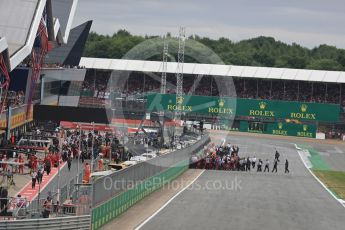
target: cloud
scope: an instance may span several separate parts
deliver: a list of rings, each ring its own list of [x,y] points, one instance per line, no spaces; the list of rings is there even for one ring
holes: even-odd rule
[[[288,43],[294,42],[308,47],[312,47],[322,44],[334,45],[345,49],[345,33],[344,29],[345,19],[345,4],[340,0],[323,1],[319,0],[291,0],[287,1],[271,0],[244,0],[240,1],[226,0],[177,0],[173,1],[163,0],[119,0],[115,1],[109,0],[83,0],[78,3],[75,25],[91,19],[95,20],[91,29],[104,34],[112,34],[119,29],[126,29],[134,34],[162,35],[169,31],[176,35],[180,25],[187,26],[187,33],[215,38],[222,37],[227,37],[233,40],[240,40],[262,35],[270,36]]]

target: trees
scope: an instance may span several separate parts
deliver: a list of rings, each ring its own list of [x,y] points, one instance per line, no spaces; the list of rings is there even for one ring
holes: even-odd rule
[[[276,41],[274,38],[261,36],[260,37],[234,42],[226,38],[213,39],[194,35],[188,39],[197,41],[213,50],[223,61],[226,64],[242,65],[293,68],[302,69],[307,68],[325,70],[345,70],[345,50],[336,48],[337,47],[326,45],[321,45],[312,49],[308,49],[295,43],[291,44],[287,44],[280,41]],[[146,40],[156,37],[157,36],[139,36],[133,35],[125,30],[119,30],[111,36],[106,36],[91,32],[89,35],[84,53],[84,56],[90,57],[109,58],[122,58],[127,52],[138,44]],[[177,37],[169,49],[169,51],[174,57],[177,52]],[[195,60],[187,57],[185,62],[194,62]],[[157,56],[152,60],[161,60],[161,56]],[[170,33],[166,37],[173,39]]]
[[[339,64],[336,60],[324,58],[325,59],[320,59],[312,60],[309,65],[306,66],[307,69],[324,70],[336,70],[340,71],[344,69],[342,65]]]

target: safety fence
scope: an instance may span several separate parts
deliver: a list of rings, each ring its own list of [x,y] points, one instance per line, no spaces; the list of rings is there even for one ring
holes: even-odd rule
[[[170,181],[174,179],[188,169],[188,161],[182,161],[182,162],[155,176],[151,177],[143,182],[137,185],[133,188],[123,192],[118,195],[110,200],[100,205],[92,210],[92,218],[91,222],[92,230],[98,229],[113,219],[119,216],[129,208],[142,199],[156,190],[160,188]]]
[[[69,229],[79,229],[84,230],[90,229],[90,222],[91,218],[90,215],[85,215],[81,216],[66,217],[52,218],[29,219],[22,220],[10,221],[0,221],[0,229],[13,230],[33,230],[31,229],[39,230],[43,230],[50,229],[48,230]]]
[[[79,190],[77,186],[76,185],[77,178],[73,178],[67,181],[67,183],[62,186],[60,186],[60,198],[58,199],[57,186],[57,184],[53,185],[51,189],[49,191],[45,191],[40,194],[40,198],[36,198],[30,202],[29,201],[26,208],[27,212],[31,215],[27,215],[26,218],[35,218],[40,217],[40,216],[44,209],[43,205],[48,195],[52,198],[53,206],[60,207],[61,205],[61,208],[56,210],[62,210],[63,206],[62,205],[67,199],[72,198],[73,201],[77,201],[80,195],[79,193],[78,195]],[[58,216],[64,216],[67,212],[56,212],[57,217]],[[82,181],[82,173],[83,175],[82,171],[79,175],[79,181]],[[76,215],[76,213],[68,213],[66,214],[69,215]],[[61,201],[60,202],[60,204],[57,204],[57,200]],[[83,213],[86,214],[91,214],[89,213]]]
[[[205,134],[202,138],[191,145],[180,150],[178,150],[165,154],[144,162],[134,165],[130,167],[113,173],[104,177],[99,178],[93,182],[92,201],[93,207],[94,207],[112,198],[121,192],[133,187],[134,185],[138,184],[151,177],[170,168],[180,162],[185,160],[189,160],[191,154],[198,152],[201,149],[209,142],[209,135]]]
[[[187,148],[170,153],[136,165],[124,170],[122,170],[108,177],[100,178],[103,184],[103,188],[98,186],[99,190],[93,190],[98,195],[94,197],[94,201],[99,201],[100,192],[107,190],[108,194],[104,193],[103,195],[107,197],[111,195],[110,199],[95,206],[92,211],[92,217],[91,222],[93,230],[100,228],[113,219],[120,215],[133,205],[145,197],[163,186],[170,181],[174,179],[187,170],[189,166],[189,159],[191,155],[201,150],[210,140],[208,135],[205,135],[202,139]],[[93,189],[97,188],[96,186],[101,184],[96,183]],[[119,177],[114,177],[115,174],[119,174]]]

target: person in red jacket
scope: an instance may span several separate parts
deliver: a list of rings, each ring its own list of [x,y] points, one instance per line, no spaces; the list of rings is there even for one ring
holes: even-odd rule
[[[19,173],[25,174],[24,173],[24,160],[22,154],[20,154],[18,160],[19,164],[20,162],[19,169]]]
[[[83,183],[88,183],[90,182],[91,168],[89,164],[87,162],[85,165],[84,172]]]
[[[35,156],[33,156],[32,165],[32,170],[35,171],[37,170],[37,163],[38,165],[37,157]]]

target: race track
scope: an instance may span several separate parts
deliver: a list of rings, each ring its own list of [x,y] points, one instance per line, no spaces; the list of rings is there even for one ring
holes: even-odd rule
[[[176,197],[163,209],[140,228],[145,230],[160,229],[234,229],[239,230],[262,229],[268,230],[285,229],[314,229],[335,229],[344,229],[345,223],[345,210],[312,176],[304,166],[295,149],[293,143],[285,141],[251,137],[230,137],[229,141],[240,146],[240,156],[255,156],[264,160],[268,157],[272,163],[275,146],[281,154],[281,164],[287,158],[290,162],[290,174],[284,174],[284,165],[278,165],[278,173],[257,173],[256,171],[246,172],[217,171],[211,170],[205,171],[191,186]],[[215,142],[219,141],[220,136],[214,138]]]

